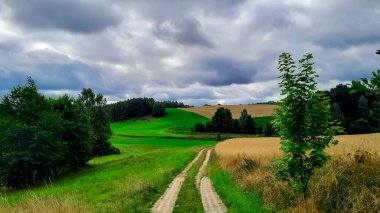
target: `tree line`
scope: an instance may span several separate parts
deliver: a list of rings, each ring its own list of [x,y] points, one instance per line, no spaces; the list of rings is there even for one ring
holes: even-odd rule
[[[241,113],[239,119],[233,119],[231,112],[228,108],[220,107],[215,113],[211,121],[204,124],[200,123],[196,123],[194,127],[194,131],[199,132],[211,132],[226,133],[249,134],[263,134],[266,136],[271,136],[275,133],[271,123],[270,122],[266,123],[262,126],[256,126],[254,120],[252,116],[248,114],[247,110],[245,108]]]
[[[26,186],[67,172],[76,170],[81,167],[90,159],[95,156],[120,153],[118,149],[112,146],[109,140],[111,133],[108,115],[105,110],[106,100],[101,94],[95,95],[91,89],[83,89],[77,100],[66,95],[56,98],[48,98],[38,92],[34,79],[28,77],[26,85],[13,87],[0,101],[0,186],[15,188]]]
[[[380,132],[380,70],[374,71],[371,79],[364,78],[360,80],[355,80],[350,84],[344,85],[340,84],[325,93],[329,96],[332,105],[331,110],[333,116],[345,130],[345,132],[352,134],[359,133],[365,133]]]
[[[111,121],[116,122],[124,121],[130,119],[140,118],[148,115],[152,115],[154,117],[161,117],[165,115],[165,108],[179,108],[188,107],[181,102],[173,101],[156,101],[152,98],[134,98],[123,101],[120,101],[116,103],[110,104],[106,106],[107,113],[109,114]]]

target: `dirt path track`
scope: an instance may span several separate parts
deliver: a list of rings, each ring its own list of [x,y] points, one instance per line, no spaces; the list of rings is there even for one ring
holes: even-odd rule
[[[218,195],[215,191],[211,181],[209,177],[203,177],[207,165],[210,158],[211,150],[213,149],[208,149],[206,157],[203,163],[196,176],[196,184],[199,190],[200,190],[202,201],[203,206],[206,213],[222,213],[227,212],[227,209]]]
[[[171,183],[168,188],[165,192],[154,205],[151,210],[152,213],[168,213],[172,212],[175,205],[176,199],[177,201],[178,194],[185,179],[188,171],[198,160],[204,150],[201,150],[191,163],[187,165],[187,166]]]

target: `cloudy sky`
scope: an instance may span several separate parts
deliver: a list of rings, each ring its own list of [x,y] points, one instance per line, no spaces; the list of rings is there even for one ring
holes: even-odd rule
[[[280,52],[289,52],[297,59],[307,52],[314,53],[317,72],[321,75],[318,80],[320,89],[327,89],[341,82],[347,83],[351,80],[370,76],[372,71],[380,67],[380,57],[374,53],[380,46],[380,0],[374,0],[230,0],[84,0],[0,0],[0,95],[6,94],[14,85],[24,84],[27,76],[32,76],[43,93],[51,96],[55,96],[67,93],[75,97],[83,87],[90,87],[106,96],[109,101],[114,101],[141,96],[183,101],[187,104],[228,104],[251,103],[279,99],[277,62]]]

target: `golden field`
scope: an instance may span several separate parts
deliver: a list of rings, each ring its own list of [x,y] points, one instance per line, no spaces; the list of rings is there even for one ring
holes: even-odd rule
[[[310,184],[311,196],[308,202],[311,212],[380,212],[380,133],[373,134],[351,135],[335,136],[339,143],[328,148],[326,152],[333,157],[323,168],[316,170],[315,175]],[[232,173],[238,182],[248,187],[252,186],[262,194],[267,204],[273,209],[277,211],[296,212],[304,212],[304,205],[300,196],[293,192],[286,183],[276,180],[273,174],[271,162],[283,155],[280,149],[279,138],[273,137],[266,138],[239,138],[227,140],[218,144],[215,148],[215,152],[219,165]]]
[[[212,118],[218,108],[223,107],[227,108],[231,110],[232,116],[234,118],[239,118],[242,110],[246,109],[251,116],[254,117],[258,117],[271,116],[273,113],[275,109],[279,108],[279,106],[277,105],[263,104],[256,104],[254,105],[223,105],[207,106],[203,106],[187,108],[180,108],[183,110],[199,114],[207,118]]]

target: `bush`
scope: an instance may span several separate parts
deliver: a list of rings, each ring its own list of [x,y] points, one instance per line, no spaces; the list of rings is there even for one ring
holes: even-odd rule
[[[197,132],[204,132],[205,130],[205,125],[201,123],[196,123],[194,127],[194,130]]]

